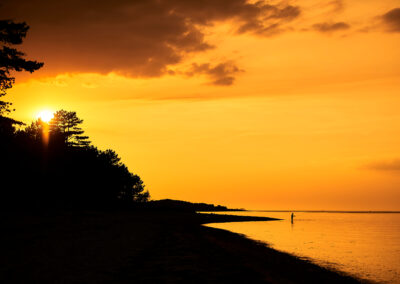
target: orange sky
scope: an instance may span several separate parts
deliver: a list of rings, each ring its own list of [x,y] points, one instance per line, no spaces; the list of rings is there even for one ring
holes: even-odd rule
[[[95,145],[116,150],[131,170],[141,176],[154,199],[171,198],[199,202],[207,202],[254,209],[400,210],[400,1],[391,0],[281,1],[260,2],[239,0],[203,1],[116,1],[112,6],[104,0],[92,5],[78,1],[4,1],[0,16],[26,22],[32,27],[22,48],[32,58],[45,61],[45,68],[31,75],[17,75],[17,83],[5,98],[15,103],[13,117],[30,123],[39,111],[64,109],[76,111],[84,121],[84,128]]]

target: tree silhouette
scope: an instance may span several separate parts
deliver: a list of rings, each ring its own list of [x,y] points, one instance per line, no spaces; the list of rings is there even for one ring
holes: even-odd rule
[[[90,143],[87,136],[81,135],[85,132],[78,126],[83,123],[83,120],[78,118],[75,112],[68,111],[64,110],[58,110],[54,115],[49,124],[50,131],[53,136],[61,135],[63,138],[66,145],[69,146],[81,147],[88,146]]]
[[[30,124],[29,126],[25,127],[24,131],[25,133],[31,140],[36,141],[41,141],[43,137],[44,126],[45,122],[43,122],[40,118]]]
[[[24,59],[25,54],[11,46],[21,44],[27,33],[29,26],[24,22],[20,23],[16,23],[10,20],[0,20],[0,43],[1,47],[0,52],[0,97],[6,96],[6,91],[11,88],[15,81],[15,77],[10,74],[14,71],[18,72],[23,71],[27,71],[31,73],[43,66],[43,63]],[[11,103],[0,100],[0,117],[6,113],[10,112],[10,107]]]
[[[129,171],[116,152],[110,149],[103,151],[93,146],[83,146],[77,147],[66,144],[62,129],[67,133],[77,133],[62,124],[62,128],[55,127],[46,143],[46,135],[49,124],[38,119],[26,127],[14,132],[10,139],[0,139],[0,154],[0,172],[2,179],[0,186],[0,208],[56,208],[60,209],[87,208],[99,209],[104,208],[128,208],[136,203],[148,201],[150,196],[143,182],[139,176]],[[72,114],[71,116],[77,118],[75,112],[60,111],[57,113]],[[72,120],[78,123],[82,122],[80,118]]]
[[[145,191],[145,186],[143,182],[140,177],[136,175],[131,173],[128,169],[121,161],[121,159],[116,152],[110,149],[103,151],[99,151],[96,149],[98,156],[98,161],[109,173],[113,172],[114,177],[110,180],[111,182],[110,187],[115,189],[116,191],[114,194],[118,200],[123,202],[128,203],[132,201],[137,202],[143,202],[148,201],[150,196],[148,191]]]

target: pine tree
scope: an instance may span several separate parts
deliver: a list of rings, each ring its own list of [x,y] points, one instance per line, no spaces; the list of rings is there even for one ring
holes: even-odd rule
[[[87,136],[81,135],[85,132],[78,125],[82,124],[84,120],[77,118],[76,112],[72,112],[64,110],[60,110],[53,114],[55,115],[49,124],[49,127],[51,135],[63,135],[64,141],[67,146],[78,147],[84,147],[89,145],[90,143]]]
[[[11,46],[21,44],[26,35],[29,27],[25,22],[21,23],[15,23],[9,20],[0,20],[0,97],[6,95],[6,91],[11,88],[15,81],[15,79],[10,73],[14,71],[18,72],[23,71],[27,71],[31,73],[37,70],[43,66],[43,63],[24,59],[25,54]],[[11,103],[0,100],[0,116],[6,113],[10,112],[10,107]]]

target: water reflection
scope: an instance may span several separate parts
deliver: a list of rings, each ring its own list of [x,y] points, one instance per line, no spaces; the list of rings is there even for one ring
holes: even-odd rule
[[[400,268],[398,264],[400,260],[400,214],[356,213],[335,213],[295,212],[294,221],[291,220],[291,212],[233,212],[229,214],[243,215],[266,216],[285,219],[281,221],[261,222],[248,222],[212,224],[212,227],[225,229],[244,234],[251,238],[267,242],[274,248],[304,257],[309,257],[319,264],[341,270],[359,276],[377,281],[393,283],[400,283]]]

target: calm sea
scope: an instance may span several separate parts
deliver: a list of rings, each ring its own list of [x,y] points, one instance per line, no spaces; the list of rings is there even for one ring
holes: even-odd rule
[[[271,217],[284,219],[280,221],[258,222],[244,222],[209,224],[210,227],[219,228],[243,234],[252,239],[263,241],[278,250],[290,253],[323,266],[340,270],[359,277],[384,283],[400,283],[400,213],[394,213],[311,212],[294,212],[295,215],[293,225],[290,220],[290,212],[245,211],[247,212],[231,212],[227,214]]]

